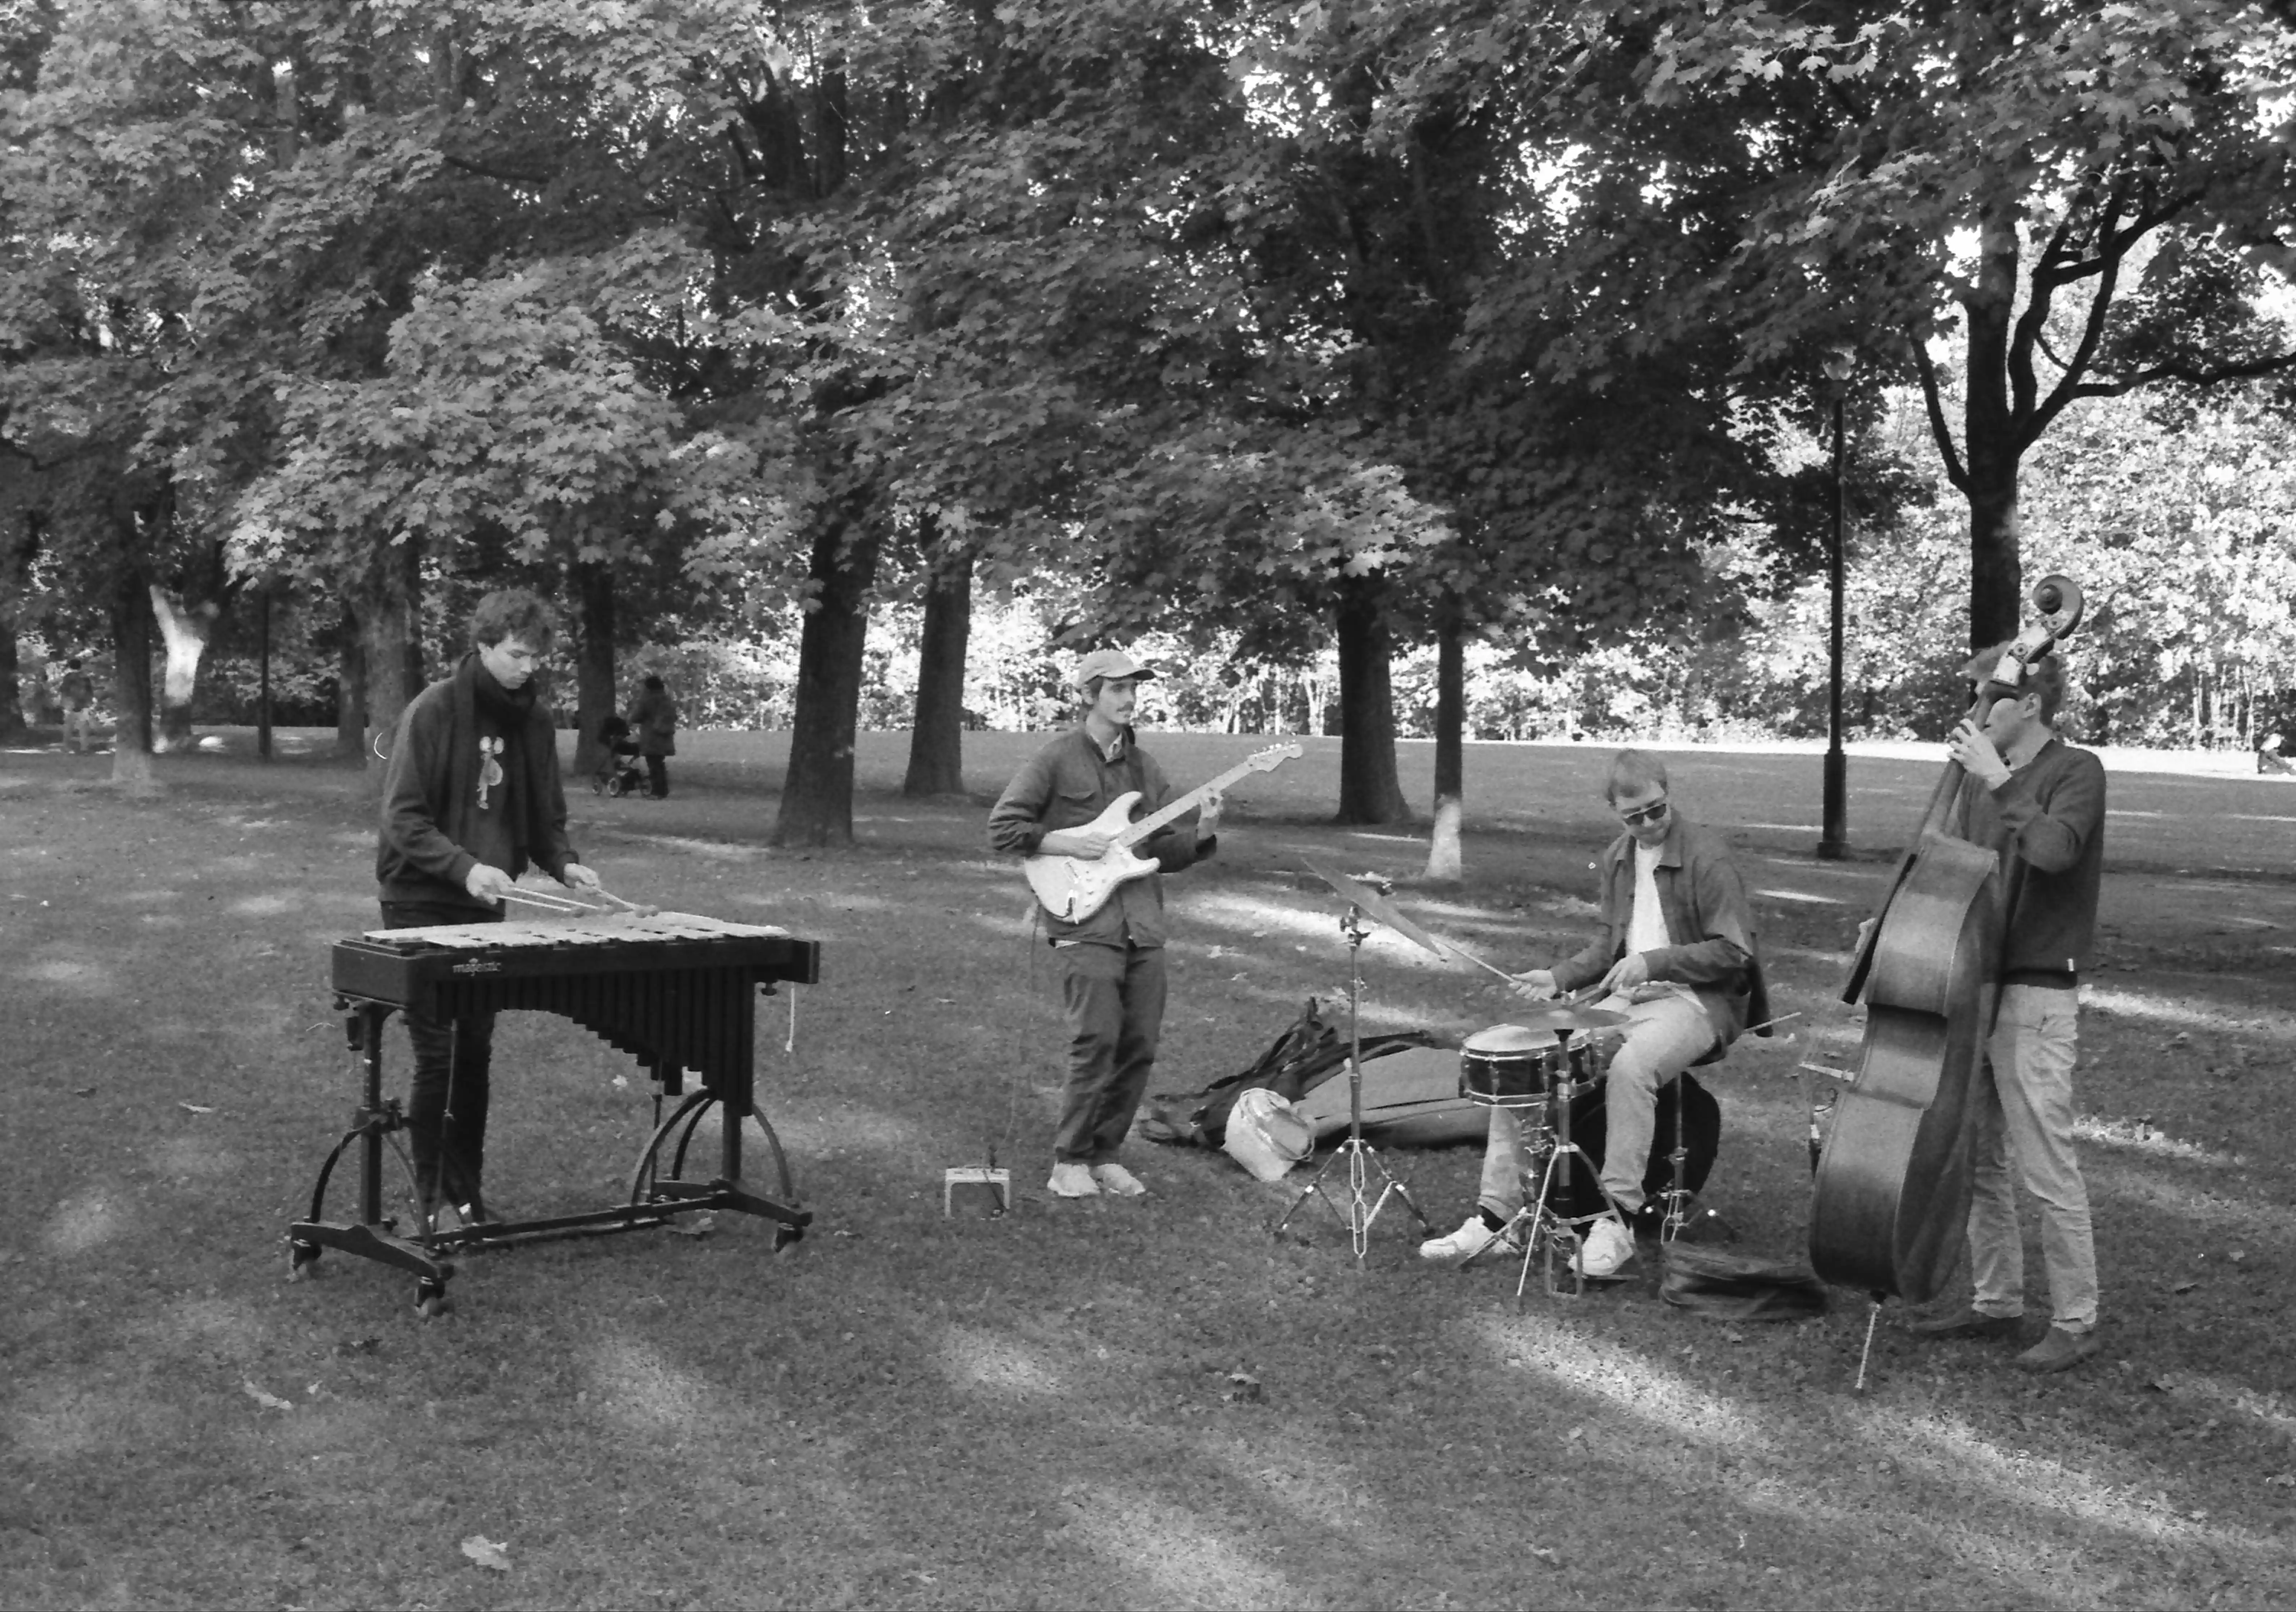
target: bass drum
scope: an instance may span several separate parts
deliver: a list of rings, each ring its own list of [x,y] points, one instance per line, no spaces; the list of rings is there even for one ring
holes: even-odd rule
[[[1682,1125],[1685,1151],[1684,1185],[1693,1194],[1702,1191],[1718,1155],[1720,1113],[1716,1097],[1687,1071],[1660,1088],[1656,1095],[1652,1141],[1643,1177],[1644,1215],[1654,1221],[1663,1211],[1662,1194],[1672,1187],[1672,1151],[1677,1122]],[[1602,1213],[1607,1206],[1594,1177],[1607,1156],[1607,1080],[1600,1080],[1570,1103],[1570,1140],[1595,1161],[1595,1172],[1579,1166],[1570,1170],[1558,1206],[1562,1214],[1575,1217]]]

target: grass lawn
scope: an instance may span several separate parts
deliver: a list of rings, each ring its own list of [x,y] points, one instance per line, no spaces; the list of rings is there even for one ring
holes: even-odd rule
[[[824,944],[823,983],[762,1008],[758,1086],[816,1228],[778,1257],[762,1223],[530,1246],[467,1258],[446,1319],[417,1320],[411,1277],[330,1253],[319,1281],[289,1285],[282,1237],[357,1093],[326,982],[329,943],[374,923],[371,808],[303,733],[267,768],[228,730],[222,753],[160,757],[165,797],[135,803],[103,785],[109,759],[0,752],[0,1259],[18,1294],[0,1338],[0,1606],[555,1607],[2258,1607],[2296,1600],[2296,1356],[2285,1345],[2296,1260],[2296,1126],[2290,1119],[2296,783],[2140,757],[2114,757],[2102,966],[2088,988],[2079,1083],[2109,1328],[2102,1356],[2064,1378],[2028,1380],[1991,1345],[1921,1345],[1885,1310],[1870,1394],[1852,1395],[1864,1302],[1798,1326],[1724,1326],[1660,1305],[1649,1273],[1579,1299],[1513,1299],[1512,1271],[1421,1269],[1408,1215],[1382,1215],[1360,1267],[1328,1215],[1294,1240],[1268,1234],[1296,1186],[1257,1183],[1219,1155],[1134,1145],[1147,1200],[1057,1203],[1041,1191],[1057,1079],[1058,1007],[1016,869],[984,850],[985,800],[1039,736],[967,734],[971,801],[898,797],[905,735],[865,736],[853,851],[768,849],[784,735],[683,734],[667,803],[574,795],[576,844],[617,892],[673,909],[779,923]],[[1512,968],[1544,961],[1583,936],[1603,817],[1598,746],[1472,746],[1466,886],[1417,888],[1418,838],[1331,828],[1337,741],[1311,740],[1308,757],[1238,788],[1218,860],[1173,881],[1175,988],[1158,1088],[1185,1091],[1249,1062],[1312,994],[1345,989],[1334,904],[1294,875],[1303,852],[1398,876],[1414,916]],[[1788,1036],[1744,1043],[1716,1076],[1725,1139],[1709,1197],[1757,1252],[1799,1253],[1809,1192],[1797,1062],[1853,1058],[1859,1027],[1833,993],[1937,765],[1918,751],[1853,757],[1850,862],[1817,863],[1815,754],[1713,749],[1676,754],[1676,796],[1739,844]],[[488,1195],[521,1215],[611,1202],[648,1128],[651,1103],[628,1062],[564,1020],[511,1015],[499,1035]],[[1365,946],[1366,1030],[1423,1027],[1454,1039],[1507,1015],[1478,979],[1379,934]],[[1022,1191],[1004,1222],[942,1218],[940,1175],[996,1148]],[[1444,1230],[1471,1205],[1480,1149],[1388,1154]],[[1267,741],[1169,734],[1152,741],[1176,781],[1193,782]],[[1425,806],[1426,747],[1406,746],[1406,778]],[[466,1556],[472,1537],[500,1543],[506,1569]]]

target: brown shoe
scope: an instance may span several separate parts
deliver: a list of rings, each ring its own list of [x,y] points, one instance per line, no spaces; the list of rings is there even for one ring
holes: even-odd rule
[[[2021,1330],[2021,1316],[1997,1316],[1975,1310],[1972,1306],[1965,1306],[1944,1316],[1915,1321],[1909,1329],[1916,1335],[1934,1339],[2015,1339]]]
[[[2034,1373],[2053,1373],[2070,1370],[2097,1353],[2102,1345],[2095,1330],[2075,1333],[2053,1325],[2040,1342],[2020,1354],[2015,1362],[2021,1370]]]

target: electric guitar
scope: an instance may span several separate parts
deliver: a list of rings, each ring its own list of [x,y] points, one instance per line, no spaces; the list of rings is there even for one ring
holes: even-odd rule
[[[1097,818],[1073,830],[1111,834],[1113,841],[1097,860],[1041,853],[1024,859],[1023,872],[1040,903],[1055,919],[1079,922],[1102,908],[1122,884],[1157,871],[1156,861],[1134,855],[1132,849],[1196,806],[1207,795],[1221,791],[1252,772],[1270,772],[1284,761],[1304,755],[1304,746],[1295,741],[1267,749],[1135,822],[1129,817],[1141,798],[1139,790],[1128,791],[1116,798]]]

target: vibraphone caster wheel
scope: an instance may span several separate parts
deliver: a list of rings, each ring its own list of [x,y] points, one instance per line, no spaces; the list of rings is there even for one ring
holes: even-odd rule
[[[291,1240],[290,1245],[291,1255],[287,1280],[291,1282],[315,1280],[319,1273],[317,1264],[323,1249],[317,1244]]]
[[[785,1251],[803,1240],[804,1228],[776,1223],[773,1240],[773,1249],[776,1254]]]
[[[418,1316],[424,1321],[433,1320],[447,1313],[452,1307],[443,1282],[424,1279],[419,1281],[414,1308]]]

